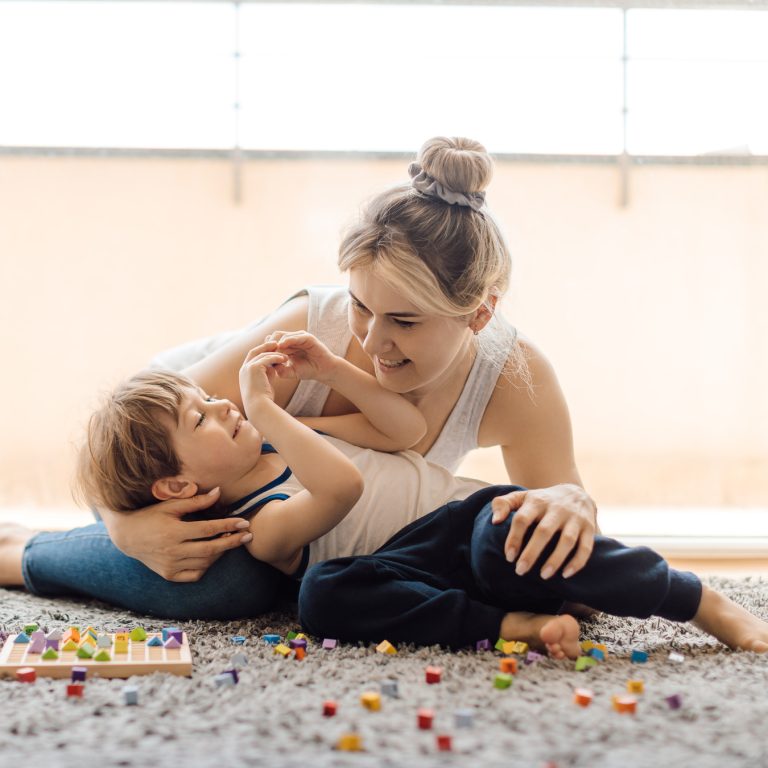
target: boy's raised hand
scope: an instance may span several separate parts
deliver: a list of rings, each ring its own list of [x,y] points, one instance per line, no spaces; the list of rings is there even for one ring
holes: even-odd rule
[[[287,359],[287,365],[277,367],[277,374],[282,378],[312,379],[327,383],[332,379],[335,374],[339,357],[330,351],[327,346],[310,333],[306,331],[285,332],[277,331],[266,337],[265,344],[271,343],[275,345],[273,349],[283,354]]]
[[[249,400],[263,395],[274,401],[275,394],[273,383],[276,377],[280,375],[279,370],[287,364],[287,356],[275,351],[265,351],[265,349],[274,349],[274,343],[266,343],[254,348],[247,355],[240,369],[239,378],[241,392],[246,409]]]

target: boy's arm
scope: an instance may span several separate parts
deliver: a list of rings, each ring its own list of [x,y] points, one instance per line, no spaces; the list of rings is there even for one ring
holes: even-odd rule
[[[373,376],[339,356],[335,355],[313,336],[307,332],[274,333],[268,338],[276,343],[275,350],[287,356],[287,365],[277,367],[278,376],[293,376],[318,380],[336,391],[358,408],[360,413],[321,417],[302,417],[300,421],[310,427],[360,446],[385,451],[405,450],[418,442],[426,432],[426,422],[418,408],[399,394],[384,389]]]
[[[322,437],[289,415],[273,402],[270,380],[275,376],[274,369],[270,367],[278,356],[267,353],[248,357],[241,371],[241,386],[246,415],[276,449],[306,489],[285,501],[266,504],[250,522],[254,538],[247,546],[253,556],[275,565],[291,559],[307,544],[325,534],[341,521],[362,494],[364,482],[359,471],[351,461]]]

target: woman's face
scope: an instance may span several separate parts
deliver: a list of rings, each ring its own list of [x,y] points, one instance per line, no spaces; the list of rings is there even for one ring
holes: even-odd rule
[[[355,268],[350,270],[349,289],[350,293],[349,324],[355,337],[373,362],[376,378],[385,389],[401,393],[423,394],[450,379],[451,373],[461,370],[459,363],[470,353],[472,334],[465,319],[422,314],[416,306],[367,269]]]

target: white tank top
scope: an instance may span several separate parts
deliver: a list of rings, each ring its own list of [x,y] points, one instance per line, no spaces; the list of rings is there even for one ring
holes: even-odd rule
[[[479,427],[501,371],[511,352],[516,338],[516,330],[497,313],[480,333],[477,354],[461,394],[440,433],[424,458],[453,472],[467,453],[477,447]],[[319,338],[337,355],[344,356],[352,338],[348,320],[348,292],[345,287],[318,285],[305,288],[295,295],[307,295],[309,300],[307,330]],[[294,416],[319,417],[331,389],[313,380],[302,380],[285,409]]]
[[[327,435],[322,436],[349,458],[361,472],[365,482],[362,496],[342,521],[329,532],[309,545],[308,565],[334,558],[373,553],[406,525],[451,501],[463,499],[489,484],[479,480],[456,477],[444,468],[429,462],[417,452],[384,453],[352,445]],[[272,500],[284,500],[305,488],[287,467],[279,477],[230,506],[227,511],[231,515],[242,515]]]

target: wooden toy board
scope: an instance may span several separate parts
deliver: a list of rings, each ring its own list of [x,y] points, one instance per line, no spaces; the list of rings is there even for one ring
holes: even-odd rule
[[[113,657],[111,661],[97,661],[79,658],[76,651],[59,651],[58,660],[43,660],[40,653],[29,653],[29,644],[14,644],[15,634],[7,639],[0,653],[0,676],[9,675],[14,677],[18,669],[24,667],[33,667],[39,677],[70,678],[73,665],[87,668],[88,677],[97,676],[107,678],[125,678],[135,675],[143,675],[160,672],[190,677],[192,670],[192,660],[187,636],[184,632],[182,645],[177,649],[167,649],[162,646],[148,646],[147,642],[154,636],[158,636],[162,639],[161,633],[147,633],[147,639],[139,642],[130,640],[127,653],[119,654],[111,653],[114,646],[114,633],[109,635],[113,645],[109,650]]]

